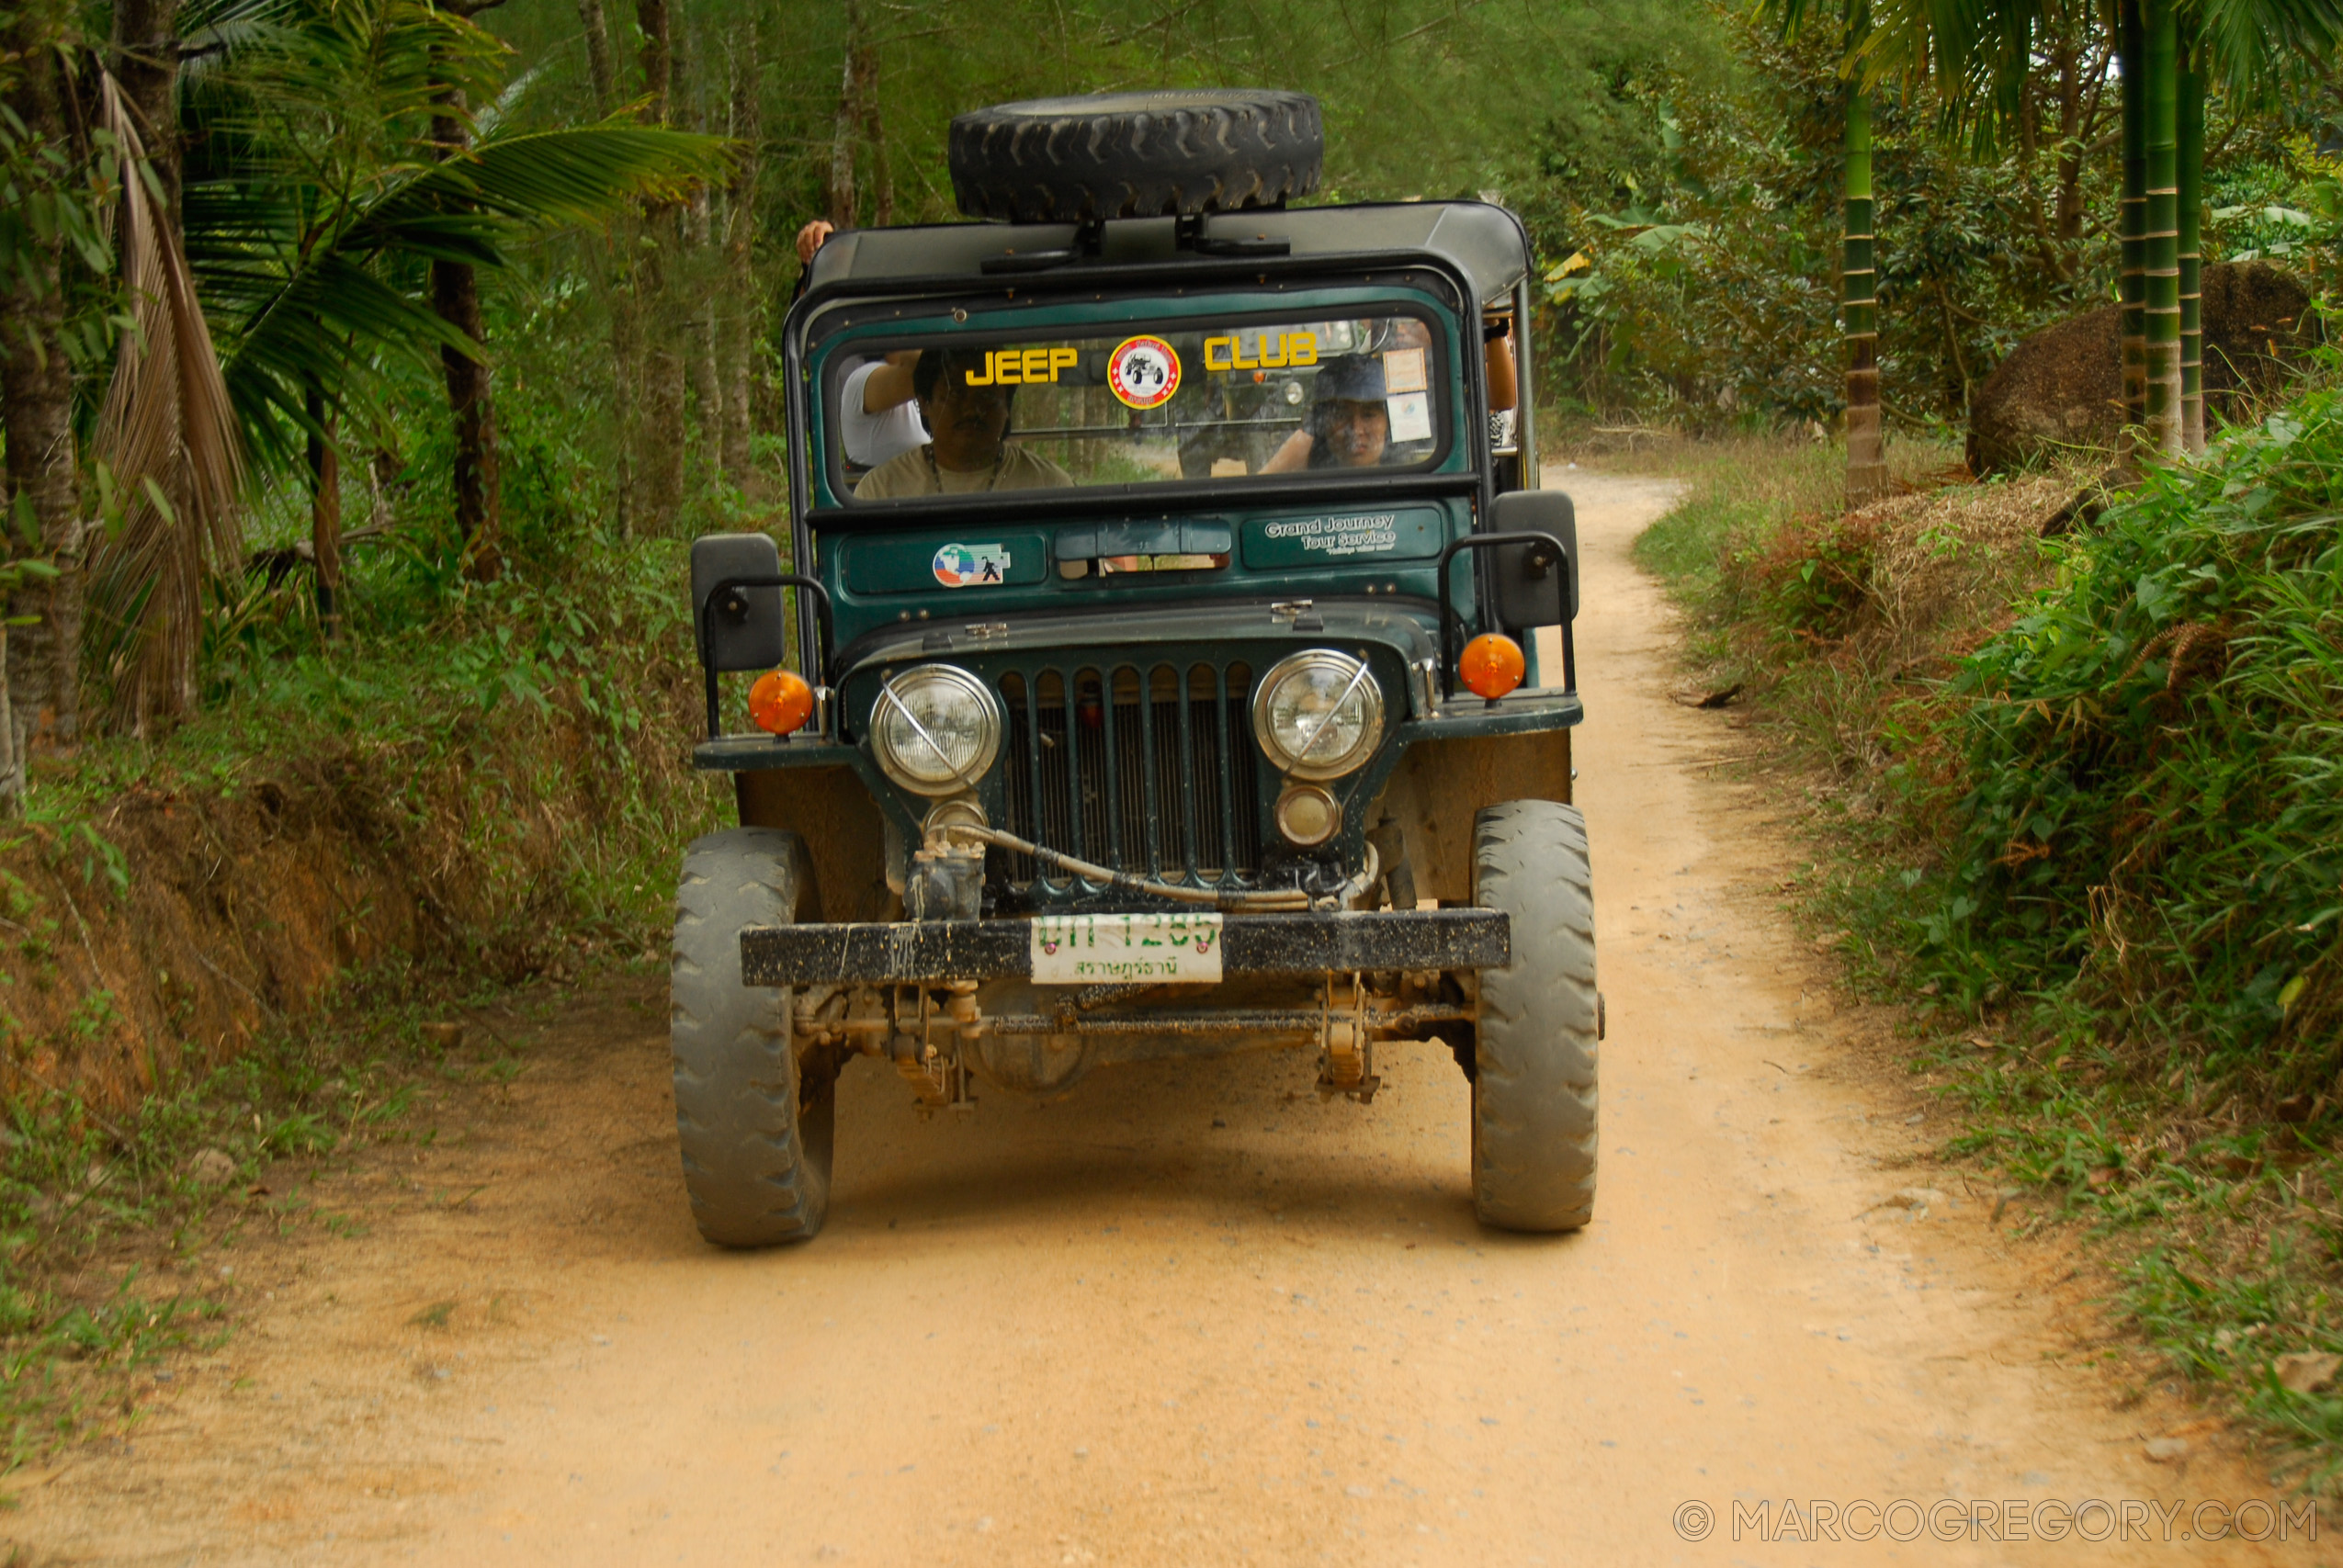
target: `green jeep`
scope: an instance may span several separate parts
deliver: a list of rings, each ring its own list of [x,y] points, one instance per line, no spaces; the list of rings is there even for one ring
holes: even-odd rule
[[[740,826],[694,842],[683,867],[672,973],[673,1076],[685,1186],[706,1237],[741,1247],[810,1237],[828,1207],[837,1075],[858,1054],[889,1062],[928,1110],[972,1111],[979,1086],[1051,1096],[1100,1065],[1290,1047],[1311,1055],[1321,1096],[1372,1100],[1378,1049],[1444,1046],[1472,1082],[1474,1205],[1487,1224],[1549,1233],[1585,1225],[1595,1194],[1598,997],[1586,829],[1570,800],[1578,547],[1569,498],[1538,486],[1527,362],[1530,250],[1517,219],[1493,204],[1432,202],[1287,209],[1317,186],[1321,148],[1316,101],[1287,92],[1164,92],[1013,104],[956,118],[949,150],[964,223],[842,232],[821,248],[784,327],[793,567],[763,533],[696,540],[691,575],[709,730],[694,763],[734,775]],[[748,673],[749,730],[730,728]]]

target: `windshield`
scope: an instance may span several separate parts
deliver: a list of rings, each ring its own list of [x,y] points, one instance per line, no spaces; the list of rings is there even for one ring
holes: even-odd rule
[[[941,346],[908,347],[880,340],[832,359],[827,378],[829,438],[849,498],[857,503],[952,494],[1424,467],[1436,457],[1442,385],[1431,323],[1415,314],[1223,325],[1185,321],[1174,329],[1133,332],[1127,325],[1092,335],[968,336]]]

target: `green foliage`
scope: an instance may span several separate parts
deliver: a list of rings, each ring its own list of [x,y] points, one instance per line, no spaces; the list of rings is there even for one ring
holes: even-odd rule
[[[2149,1024],[2203,1052],[2211,1073],[2245,1075],[2275,1096],[2326,1086],[2343,1062],[2343,393],[2327,389],[2228,439],[2203,469],[2160,469],[2076,547],[2066,579],[1970,660],[1956,691],[1968,696],[1970,793],[1946,897],[1967,904],[1922,959],[1966,993],[1988,972],[2032,989],[2077,984],[2135,1029]]]
[[[719,144],[708,138],[625,123],[518,129],[511,121],[532,78],[506,85],[514,62],[510,50],[470,20],[418,0],[344,0],[291,6],[231,51],[227,66],[204,77],[190,96],[183,225],[187,256],[221,344],[223,374],[250,447],[266,462],[291,465],[312,422],[305,399],[322,392],[330,410],[369,407],[383,389],[380,356],[482,352],[433,308],[423,270],[435,260],[501,268],[516,241],[548,228],[604,222],[638,197],[673,192],[725,166]]]

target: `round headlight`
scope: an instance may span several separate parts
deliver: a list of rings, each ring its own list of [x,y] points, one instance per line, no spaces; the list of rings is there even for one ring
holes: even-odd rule
[[[887,776],[904,788],[925,795],[953,795],[972,788],[996,758],[1002,728],[1001,709],[991,692],[977,678],[956,667],[929,663],[899,673],[882,687],[872,714],[871,733],[874,754]]]
[[[1355,771],[1372,756],[1382,736],[1383,702],[1379,687],[1364,661],[1331,649],[1312,649],[1288,657],[1271,669],[1261,683],[1251,706],[1256,740],[1273,763],[1287,775],[1307,780],[1333,779]]]

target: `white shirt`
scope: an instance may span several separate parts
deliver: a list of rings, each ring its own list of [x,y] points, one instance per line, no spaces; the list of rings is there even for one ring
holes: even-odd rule
[[[885,365],[884,359],[874,359],[849,372],[841,392],[839,418],[843,453],[849,463],[871,468],[927,443],[931,437],[922,423],[915,401],[908,401],[875,414],[866,412],[866,390],[871,376]]]

